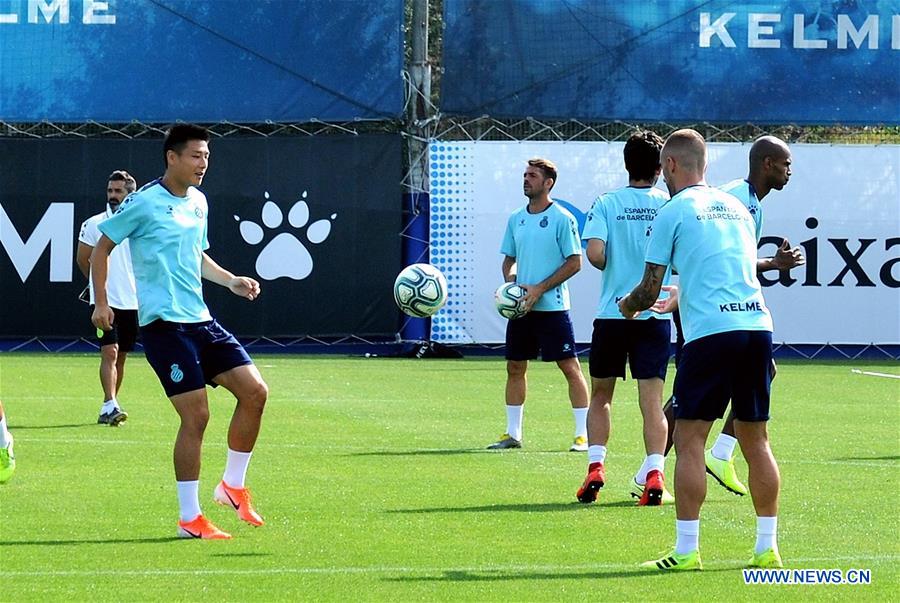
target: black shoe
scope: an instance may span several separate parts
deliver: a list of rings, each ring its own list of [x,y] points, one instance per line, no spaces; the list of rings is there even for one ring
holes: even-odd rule
[[[113,410],[107,413],[100,414],[97,421],[98,424],[107,424],[113,427],[115,427],[126,420],[128,416],[126,412],[119,408],[114,408]]]

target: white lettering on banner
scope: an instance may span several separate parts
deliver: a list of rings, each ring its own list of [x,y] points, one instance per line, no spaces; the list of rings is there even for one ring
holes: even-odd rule
[[[856,48],[861,48],[864,41],[867,36],[869,38],[868,49],[877,49],[879,37],[878,26],[878,18],[874,15],[870,15],[859,29],[856,29],[849,17],[846,15],[840,14],[837,20],[837,49],[848,49],[847,39],[851,38]]]
[[[861,49],[866,42],[866,49],[875,50],[880,49],[879,42],[881,38],[879,29],[882,23],[881,15],[868,15],[858,28],[847,14],[837,14],[835,49],[845,50],[850,48],[849,39],[856,49]],[[781,23],[783,15],[775,13],[747,13],[747,48],[781,48],[781,40],[775,37],[775,27],[768,23]],[[713,37],[718,38],[724,48],[736,48],[734,40],[727,28],[729,23],[738,14],[731,12],[724,13],[713,21],[711,12],[700,12],[699,17],[699,48],[711,48]],[[792,17],[793,28],[792,47],[796,49],[827,49],[830,41],[814,37],[819,30],[817,24],[818,14],[808,26],[805,14],[794,13]],[[891,34],[891,49],[896,50],[900,49],[900,15],[892,15],[890,20]],[[887,24],[888,20],[884,15],[883,23]]]
[[[13,264],[23,283],[27,280],[47,246],[50,245],[50,282],[72,282],[72,252],[74,241],[73,231],[74,217],[74,203],[51,203],[32,233],[26,239],[22,237],[9,218],[4,208],[0,204],[0,242]]]
[[[718,37],[724,46],[733,49],[736,45],[726,28],[727,24],[737,13],[725,13],[710,24],[710,13],[706,12],[700,12],[700,48],[706,48],[710,47],[712,36]]]
[[[51,23],[57,12],[59,13],[59,22],[63,24],[69,23],[69,4],[68,0],[29,0],[28,9],[28,22],[34,24],[38,23],[38,11],[39,9],[46,23]]]
[[[827,49],[827,40],[817,39],[805,39],[805,22],[804,15],[800,14],[795,14],[793,20],[794,25],[793,38],[793,47],[800,49]],[[815,28],[811,25],[811,29]]]
[[[84,0],[83,9],[83,15],[82,22],[85,24],[116,24],[116,16],[113,14],[95,14],[99,11],[109,11],[108,2],[96,0]]]
[[[0,24],[14,24],[18,23],[18,14],[16,13],[2,12],[2,9],[0,9]],[[17,2],[20,0],[8,0],[7,1]],[[3,0],[0,0],[0,6],[2,6]]]
[[[70,24],[70,11],[72,4],[75,0],[0,0],[0,24],[19,24],[19,13],[22,3],[26,3],[27,24],[50,24],[55,21],[61,24]],[[105,0],[81,0],[82,12],[82,23],[88,25],[116,24],[116,14],[108,14],[109,9],[109,2]]]
[[[774,34],[774,27],[767,25],[761,25],[765,22],[770,22],[777,23],[781,21],[781,14],[755,13],[750,13],[748,20],[748,48],[780,48],[781,44],[779,39],[764,39],[759,36],[763,35],[770,36]]]

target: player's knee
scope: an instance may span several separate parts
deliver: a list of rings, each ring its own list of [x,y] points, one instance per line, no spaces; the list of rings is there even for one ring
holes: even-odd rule
[[[585,378],[579,366],[576,362],[575,364],[568,364],[561,368],[567,380],[575,382],[581,381]]]
[[[190,411],[181,414],[182,428],[195,435],[202,436],[206,428],[209,421],[210,415],[208,407],[191,408]]]
[[[514,378],[520,378],[525,376],[527,367],[527,363],[516,361],[507,361],[507,373],[509,377]]]
[[[260,379],[247,393],[244,397],[243,395],[241,402],[248,405],[251,408],[261,413],[263,410],[267,401],[269,392],[267,384]]]
[[[612,397],[604,392],[600,393],[594,392],[589,401],[589,408],[592,410],[607,410],[611,407],[612,401]]]
[[[101,359],[107,362],[115,363],[117,359],[118,355],[118,345],[106,345],[101,347]]]

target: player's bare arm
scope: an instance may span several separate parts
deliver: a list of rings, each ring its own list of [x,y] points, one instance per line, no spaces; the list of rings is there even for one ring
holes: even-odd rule
[[[640,312],[648,309],[656,302],[662,287],[662,283],[666,270],[666,266],[655,264],[648,262],[641,282],[628,294],[619,301],[619,310],[626,319],[632,319]]]
[[[505,256],[502,265],[502,271],[504,282],[515,282],[517,274],[516,267],[516,257]]]
[[[76,263],[83,274],[86,278],[90,278],[90,257],[94,248],[80,241],[78,243],[76,254]]]
[[[545,292],[561,284],[579,272],[581,268],[581,254],[573,254],[567,258],[563,264],[552,274],[547,278],[539,283],[530,285],[520,284],[520,286],[526,293],[525,302],[525,307],[529,309],[536,303]]]
[[[800,247],[791,247],[788,240],[784,239],[782,243],[778,248],[774,257],[768,258],[760,258],[757,262],[757,272],[760,273],[771,270],[788,271],[806,263]]]
[[[258,297],[260,293],[260,286],[258,281],[249,277],[241,276],[236,276],[232,273],[219,265],[204,252],[202,255],[201,272],[202,278],[228,288],[236,295],[247,298],[252,301]]]
[[[107,283],[109,256],[117,244],[104,235],[102,235],[91,253],[89,263],[94,268],[90,272],[93,286],[95,305],[91,320],[94,326],[104,331],[111,331],[114,318],[114,314],[108,303],[106,283]]]
[[[607,262],[606,253],[606,241],[599,239],[589,239],[586,250],[586,254],[589,261],[593,266],[600,270],[604,270]]]

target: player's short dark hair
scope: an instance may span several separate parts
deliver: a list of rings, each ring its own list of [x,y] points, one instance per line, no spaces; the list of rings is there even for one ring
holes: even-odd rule
[[[660,165],[660,152],[664,143],[663,139],[653,131],[644,130],[633,133],[626,142],[624,149],[625,166],[631,180],[643,180],[648,181],[653,180]]]
[[[126,170],[116,170],[111,173],[107,179],[109,181],[121,181],[125,183],[124,187],[127,192],[134,192],[136,189],[136,181]]]
[[[167,167],[167,154],[170,149],[179,155],[189,141],[198,140],[208,142],[210,138],[209,132],[206,128],[192,124],[178,124],[171,127],[167,130],[164,142],[164,161]]]
[[[557,169],[555,164],[550,160],[542,158],[533,158],[528,161],[528,166],[536,167],[540,169],[544,175],[544,179],[552,178],[555,186],[557,179]]]

